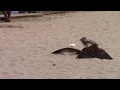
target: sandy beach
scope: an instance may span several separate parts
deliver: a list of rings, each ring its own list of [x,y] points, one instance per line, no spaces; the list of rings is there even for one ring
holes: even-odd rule
[[[78,11],[76,12],[71,12],[58,14],[44,15],[40,17],[36,17],[14,18],[11,19],[12,22],[8,23],[5,22],[0,20],[0,79],[120,79],[120,23],[120,12],[118,11]],[[113,60],[107,60],[105,59],[103,60],[95,58],[93,59],[76,59],[76,55],[54,55],[50,53],[54,51],[65,47],[69,47],[69,44],[73,43],[77,46],[73,48],[81,49],[84,47],[83,46],[80,41],[80,38],[85,36],[99,43],[99,47],[104,49],[109,55],[113,57]]]

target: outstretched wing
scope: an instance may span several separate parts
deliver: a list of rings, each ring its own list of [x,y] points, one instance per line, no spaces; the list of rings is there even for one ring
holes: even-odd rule
[[[81,53],[79,53],[77,57],[78,59],[85,58],[94,58],[105,59],[109,59],[109,60],[113,59],[106,51],[100,48],[96,45],[92,45],[88,47],[82,49]]]
[[[96,59],[97,58],[104,59],[109,59],[109,60],[113,59],[106,51],[101,49],[100,51],[95,54]]]
[[[63,48],[58,50],[57,50],[51,53],[52,54],[63,54],[68,53],[73,54],[77,54],[81,52],[80,50],[72,48]]]
[[[80,59],[84,58],[85,59],[90,58],[94,58],[87,52],[80,52],[76,58],[76,59]]]

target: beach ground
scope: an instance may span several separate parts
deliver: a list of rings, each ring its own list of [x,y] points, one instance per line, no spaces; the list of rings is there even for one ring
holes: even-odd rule
[[[44,15],[41,17],[34,17],[16,18],[12,18],[10,23],[7,23],[0,20],[0,78],[3,79],[59,79],[120,79],[120,39],[119,41],[120,33],[120,12],[118,11],[79,11],[75,12],[71,12],[58,14]],[[95,58],[93,59],[76,59],[76,55],[54,55],[50,53],[54,51],[65,47],[69,47],[69,44],[73,43],[77,46],[73,48],[81,49],[84,47],[83,46],[80,41],[81,36],[82,37],[85,36],[99,43],[99,47],[104,49],[109,55],[113,57],[113,60],[107,60],[105,59],[103,60]]]

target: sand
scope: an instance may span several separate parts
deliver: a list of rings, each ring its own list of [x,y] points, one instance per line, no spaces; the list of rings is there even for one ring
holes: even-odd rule
[[[3,79],[120,79],[120,39],[119,41],[120,33],[120,12],[118,11],[79,11],[75,12],[70,12],[61,14],[57,14],[45,15],[42,17],[34,17],[18,18],[12,19],[10,23],[6,23],[0,20],[0,78]],[[99,47],[104,49],[107,53],[115,59],[111,60],[107,60],[105,59],[103,60],[95,58],[93,59],[76,59],[76,55],[54,55],[50,53],[54,51],[65,47],[69,47],[69,44],[73,43],[77,46],[73,48],[81,49],[84,47],[83,46],[79,40],[79,39],[84,36],[85,36],[99,43]]]

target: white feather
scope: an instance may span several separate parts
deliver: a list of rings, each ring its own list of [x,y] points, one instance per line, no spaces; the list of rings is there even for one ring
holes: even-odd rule
[[[70,47],[75,47],[77,45],[75,44],[69,44]]]

